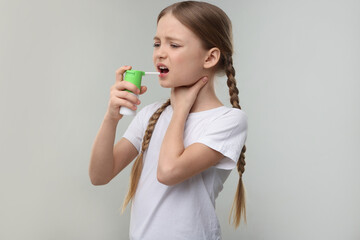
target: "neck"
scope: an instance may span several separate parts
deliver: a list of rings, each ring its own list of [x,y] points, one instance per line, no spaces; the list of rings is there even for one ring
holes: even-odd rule
[[[194,103],[189,113],[194,112],[198,112],[207,110],[218,107],[223,106],[223,105],[216,95],[214,87],[214,76],[211,76],[208,83],[199,91],[197,98]]]

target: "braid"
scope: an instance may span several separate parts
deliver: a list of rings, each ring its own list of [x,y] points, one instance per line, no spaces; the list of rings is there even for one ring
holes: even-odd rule
[[[242,180],[242,176],[245,170],[245,158],[246,146],[244,145],[241,152],[239,159],[237,163],[237,168],[239,175],[239,180],[235,196],[233,205],[231,209],[230,220],[233,212],[234,212],[233,221],[235,228],[239,226],[242,214],[246,223],[246,218],[245,195],[245,190],[244,185]],[[225,67],[225,71],[228,78],[227,82],[227,86],[229,87],[230,102],[234,108],[242,109],[241,108],[239,103],[239,99],[238,95],[239,91],[236,85],[235,72],[235,68],[234,70],[232,56],[229,54],[224,56]]]
[[[165,109],[166,107],[170,105],[170,99],[168,99],[151,117],[149,120],[148,125],[143,138],[141,149],[140,153],[134,163],[131,172],[130,179],[130,183],[129,190],[126,196],[122,207],[122,211],[124,211],[129,202],[131,201],[135,194],[140,178],[143,166],[143,155],[145,151],[146,151],[148,147],[156,124],[161,114]]]
[[[230,102],[234,108],[238,108],[241,109],[240,105],[239,104],[239,99],[238,95],[239,91],[236,86],[235,74],[235,70],[233,66],[233,61],[231,56],[225,58],[225,68],[226,74],[228,78],[227,83],[228,88],[229,86]]]

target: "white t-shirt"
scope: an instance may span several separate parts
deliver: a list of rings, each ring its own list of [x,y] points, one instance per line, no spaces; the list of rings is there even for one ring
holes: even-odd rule
[[[132,202],[130,228],[130,239],[135,240],[221,240],[221,229],[215,211],[215,200],[222,189],[224,183],[231,171],[236,165],[247,136],[247,115],[241,110],[224,106],[201,112],[190,113],[185,125],[184,136],[184,148],[194,143],[201,143],[221,153],[225,156],[218,164],[174,186],[167,186],[157,181],[157,165],[162,141],[171,119],[173,111],[170,104],[162,113],[155,127],[148,149],[144,153],[144,165],[135,196]],[[135,117],[123,135],[140,151],[142,141],[149,119],[163,103],[154,103],[143,108]]]

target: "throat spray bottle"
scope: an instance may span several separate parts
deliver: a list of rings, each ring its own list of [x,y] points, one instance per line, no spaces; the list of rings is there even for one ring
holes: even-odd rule
[[[146,72],[134,70],[127,70],[125,73],[124,81],[126,81],[132,83],[133,83],[140,91],[141,87],[142,76],[147,75],[158,75],[161,73],[157,72]],[[120,110],[120,114],[123,115],[129,116],[134,115],[136,115],[136,110],[133,110],[126,107],[121,107]],[[137,97],[139,96],[128,90],[123,90],[129,92]]]

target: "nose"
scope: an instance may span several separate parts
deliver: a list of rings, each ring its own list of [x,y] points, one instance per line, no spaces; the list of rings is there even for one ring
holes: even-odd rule
[[[164,47],[160,45],[161,46],[159,46],[155,48],[154,49],[153,55],[155,59],[162,59],[166,58],[167,54],[165,49]]]

